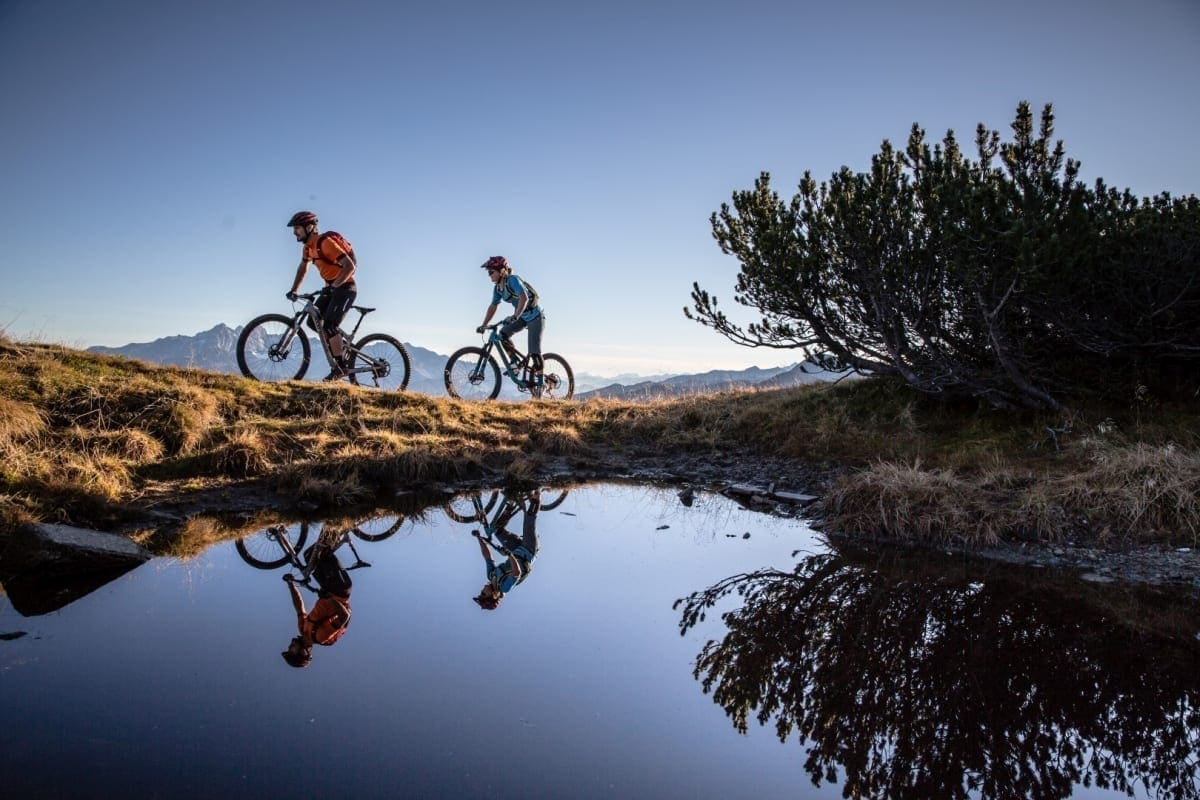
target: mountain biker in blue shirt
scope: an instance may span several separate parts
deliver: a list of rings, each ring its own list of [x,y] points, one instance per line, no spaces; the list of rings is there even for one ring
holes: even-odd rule
[[[513,273],[505,257],[493,256],[481,265],[494,285],[491,302],[486,311],[482,324],[476,331],[482,334],[502,301],[512,303],[515,312],[504,320],[499,332],[507,349],[511,350],[511,335],[528,327],[528,350],[532,397],[539,397],[541,392],[543,364],[541,343],[545,317],[540,306],[537,292],[525,281]]]

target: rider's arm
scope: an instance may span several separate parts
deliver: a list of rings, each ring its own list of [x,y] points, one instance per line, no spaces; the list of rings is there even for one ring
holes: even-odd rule
[[[519,580],[523,573],[523,571],[516,557],[510,554],[507,558],[511,568],[511,574],[513,578]]]
[[[514,319],[519,319],[524,312],[528,304],[529,298],[528,293],[523,290],[519,294],[516,308],[513,315]]]
[[[351,280],[356,270],[356,263],[347,255],[341,255],[337,262],[341,270],[331,283],[332,286],[337,287]]]
[[[498,303],[492,303],[487,309],[482,323],[480,327],[486,327],[494,315],[498,307]]]
[[[304,634],[304,625],[306,613],[304,602],[299,589],[294,582],[289,581],[287,585],[290,591],[292,602],[297,614],[297,622],[300,633]]]
[[[492,560],[490,551],[487,544],[482,538],[477,538],[478,541],[482,555],[483,555],[484,559],[490,563]]]
[[[291,292],[296,293],[299,289],[307,272],[308,266],[308,259],[303,256],[302,257],[299,263]]]

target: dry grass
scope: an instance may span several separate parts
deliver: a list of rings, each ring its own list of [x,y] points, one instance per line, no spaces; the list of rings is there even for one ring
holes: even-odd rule
[[[1155,541],[1200,543],[1200,453],[1184,451],[1173,445],[1152,446],[1140,443],[1124,447],[1103,447],[1093,453],[1090,465],[1081,471],[1051,478],[1032,487],[1026,496],[1025,506],[1039,532],[1046,536],[1054,536],[1055,524],[1065,519],[1080,525],[1098,524],[1100,537],[1121,543]]]
[[[968,480],[948,469],[923,469],[918,462],[911,466],[882,462],[838,481],[823,501],[830,526],[840,532],[905,541],[919,541],[955,544],[971,543],[976,544],[993,543],[1001,536],[1003,523],[992,509],[989,492],[977,482]]]
[[[6,448],[33,439],[47,428],[44,416],[31,404],[0,396],[0,453]]]
[[[1076,410],[1071,434],[1048,437],[1047,428],[1062,428],[1063,419],[936,404],[891,382],[868,380],[767,391],[741,391],[644,402],[605,400],[565,403],[468,403],[407,393],[381,393],[346,386],[256,383],[236,377],[152,365],[46,345],[19,345],[0,338],[0,516],[6,523],[31,517],[98,524],[123,504],[135,503],[146,485],[213,488],[254,477],[275,490],[333,507],[352,506],[380,490],[501,473],[514,482],[534,482],[553,465],[615,463],[646,457],[740,453],[853,468],[829,493],[824,505],[832,525],[846,531],[943,542],[983,542],[1032,532],[1048,540],[1078,532],[1081,518],[1116,541],[1155,538],[1192,542],[1197,540],[1200,406]]]

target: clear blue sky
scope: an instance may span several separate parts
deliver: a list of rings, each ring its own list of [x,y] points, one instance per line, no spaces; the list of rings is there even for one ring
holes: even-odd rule
[[[721,254],[712,239],[708,216],[765,169],[788,195],[806,169],[823,179],[842,165],[864,170],[884,137],[902,143],[914,121],[939,139],[949,127],[968,143],[979,121],[1007,133],[1018,100],[1054,104],[1068,155],[1083,161],[1083,175],[1144,194],[1200,192],[1200,2],[1193,0],[814,2],[654,2],[342,2],[0,0],[0,213],[6,232],[0,326],[12,339],[116,345],[244,322],[260,313],[282,310],[300,250],[284,224],[293,211],[309,207],[353,242],[360,259],[360,303],[378,307],[369,327],[444,353],[473,342],[491,287],[477,264],[503,253],[541,291],[548,316],[546,348],[566,355],[578,371],[605,374],[773,366],[796,361],[794,352],[738,348],[681,315],[694,279],[731,305],[737,262]]]

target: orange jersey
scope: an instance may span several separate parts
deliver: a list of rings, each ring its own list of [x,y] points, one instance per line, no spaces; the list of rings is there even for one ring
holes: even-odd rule
[[[339,274],[341,267],[338,262],[342,256],[348,256],[353,260],[352,256],[336,241],[337,237],[331,236],[319,236],[310,243],[306,243],[304,247],[304,258],[315,263],[322,278],[327,282],[334,280]]]
[[[316,644],[329,646],[340,639],[349,623],[350,617],[349,600],[330,597],[319,597],[311,612],[299,620],[299,630],[302,636]]]

